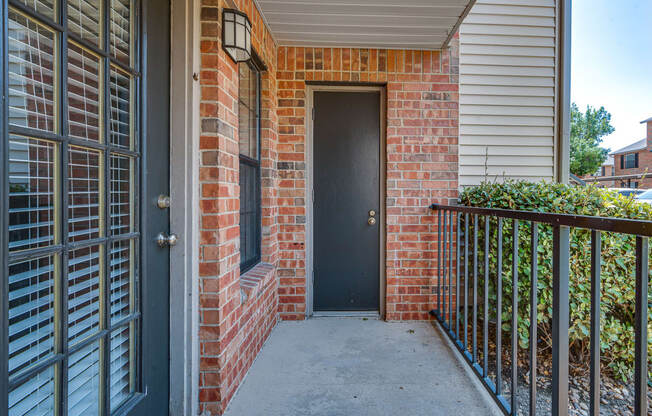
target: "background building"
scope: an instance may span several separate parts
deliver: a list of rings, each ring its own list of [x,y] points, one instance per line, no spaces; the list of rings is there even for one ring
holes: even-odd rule
[[[616,182],[616,186],[620,187],[643,188],[652,188],[652,177],[645,175],[649,171],[652,166],[652,117],[640,122],[647,124],[646,133],[646,138],[640,140],[615,151],[610,154],[614,159],[615,176],[628,175],[643,174],[643,178],[636,178],[622,179]]]

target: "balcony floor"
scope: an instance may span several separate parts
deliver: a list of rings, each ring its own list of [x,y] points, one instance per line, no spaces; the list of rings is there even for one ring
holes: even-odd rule
[[[419,415],[499,415],[497,409],[487,394],[454,354],[448,341],[432,323],[424,322],[387,323],[379,320],[356,318],[314,318],[299,322],[281,322],[270,336],[227,410],[225,416],[275,416],[340,415],[344,416]]]

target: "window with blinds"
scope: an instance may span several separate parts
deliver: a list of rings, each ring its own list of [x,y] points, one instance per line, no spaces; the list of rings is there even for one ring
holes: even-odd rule
[[[139,389],[138,358],[139,316],[139,225],[137,219],[138,168],[140,161],[136,86],[140,75],[135,46],[138,31],[133,0],[9,0],[8,12],[3,21],[7,47],[2,58],[10,71],[3,76],[7,98],[4,110],[9,121],[3,134],[9,195],[2,195],[8,206],[8,243],[5,251],[8,291],[5,296],[7,309],[3,342],[7,347],[8,380],[4,380],[0,392],[7,395],[8,415],[91,415],[117,412]]]

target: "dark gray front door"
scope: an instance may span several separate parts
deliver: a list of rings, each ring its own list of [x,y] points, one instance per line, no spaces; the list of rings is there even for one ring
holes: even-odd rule
[[[169,233],[169,209],[160,209],[156,203],[159,195],[169,195],[170,171],[169,111],[170,59],[170,0],[147,0],[143,12],[145,20],[143,60],[145,71],[143,98],[143,153],[141,173],[143,186],[140,201],[142,243],[141,286],[141,312],[140,383],[136,386],[143,398],[128,415],[168,415],[169,409],[169,249],[159,247],[154,241],[159,232]]]
[[[314,95],[314,125],[313,129],[314,153],[314,238],[314,295],[313,308],[315,312],[326,311],[379,311],[379,277],[380,200],[380,92],[368,92],[316,91]],[[371,216],[369,211],[374,211],[375,215]]]
[[[0,0],[1,42],[0,181],[0,415],[164,415],[168,413],[169,249],[159,247],[154,240],[159,231],[169,232],[169,212],[155,206],[158,194],[169,194],[169,2],[165,0],[51,0],[32,2]]]

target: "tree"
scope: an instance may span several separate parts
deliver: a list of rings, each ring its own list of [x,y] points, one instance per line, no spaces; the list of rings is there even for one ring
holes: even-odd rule
[[[570,121],[571,125],[570,140],[570,171],[576,175],[580,176],[596,173],[604,161],[605,161],[610,150],[600,147],[604,136],[611,134],[616,130],[610,123],[612,115],[601,106],[598,110],[588,105],[585,113],[581,112],[575,102],[571,106]]]

